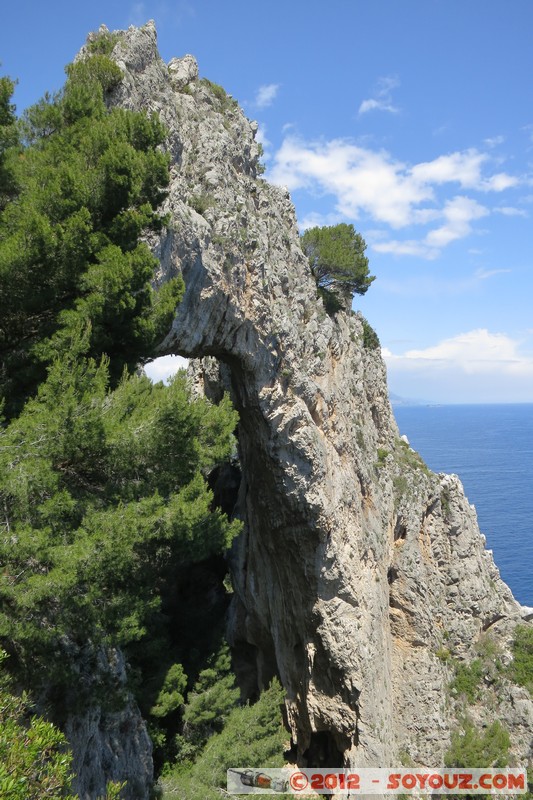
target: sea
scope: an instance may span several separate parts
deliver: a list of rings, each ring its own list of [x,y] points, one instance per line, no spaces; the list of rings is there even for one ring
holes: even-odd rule
[[[419,452],[432,471],[457,474],[463,483],[468,500],[475,505],[480,528],[487,538],[487,548],[492,550],[502,578],[510,587],[515,597],[523,605],[533,607],[533,404],[520,404],[488,405],[418,405],[394,406],[394,413],[401,433],[406,435],[412,448]]]

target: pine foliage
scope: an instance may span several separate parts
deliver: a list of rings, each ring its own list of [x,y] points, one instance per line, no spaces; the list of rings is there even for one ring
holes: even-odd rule
[[[12,113],[7,97],[11,84],[5,77],[0,85],[0,195],[16,190],[16,202],[8,202],[0,216],[0,388],[9,415],[19,412],[25,399],[34,394],[53,358],[62,358],[77,345],[80,355],[96,358],[104,351],[109,357],[109,371],[113,386],[120,380],[124,366],[131,370],[148,356],[167,325],[183,287],[180,279],[167,284],[158,300],[150,285],[156,262],[139,235],[150,229],[160,229],[164,221],[157,209],[165,196],[168,179],[168,157],[160,150],[165,131],[158,118],[106,106],[105,97],[123,77],[119,67],[106,56],[98,54],[67,67],[68,78],[64,90],[54,97],[48,95],[25,113],[19,128],[24,147],[19,152],[13,132]],[[9,182],[2,171],[9,167]]]

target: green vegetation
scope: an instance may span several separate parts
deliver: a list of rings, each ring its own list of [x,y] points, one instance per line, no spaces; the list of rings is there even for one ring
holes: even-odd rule
[[[238,104],[236,100],[227,94],[223,87],[211,81],[206,78],[202,78],[200,83],[207,87],[214,96],[217,103],[217,110],[221,113],[226,113],[237,108]]]
[[[448,662],[451,658],[451,654],[449,649],[441,645],[435,652],[436,657],[444,663]]]
[[[454,659],[453,663],[455,675],[450,687],[469,704],[476,702],[480,697],[483,686],[497,685],[506,672],[501,659],[502,653],[500,644],[486,632],[480,638],[476,644],[475,649],[478,657],[468,664]]]
[[[396,475],[393,479],[393,484],[395,495],[396,500],[398,504],[401,497],[407,494],[410,488],[410,483],[405,475],[401,474],[402,475]]]
[[[455,665],[455,676],[450,687],[459,695],[463,695],[469,703],[474,703],[479,696],[480,689],[482,684],[484,670],[482,660],[476,659],[469,664],[465,664],[458,661]]]
[[[380,342],[377,334],[364,317],[362,320],[363,330],[363,345],[366,349],[375,350],[380,349]]]
[[[451,505],[450,506],[451,501],[450,492],[448,487],[443,487],[441,492],[440,499],[441,507],[444,518],[446,518],[449,516]]]
[[[515,630],[512,648],[513,652],[513,661],[509,668],[509,673],[511,680],[518,684],[527,688],[529,692],[533,695],[533,628],[529,626],[519,625]]]
[[[0,406],[4,415],[0,420],[0,559],[2,563],[0,643],[8,654],[13,687],[26,687],[48,705],[59,725],[67,714],[96,703],[113,710],[124,702],[124,688],[100,665],[100,654],[122,647],[128,662],[129,690],[134,692],[154,738],[157,769],[178,756],[190,763],[211,735],[218,735],[237,702],[228,652],[219,642],[226,602],[223,554],[241,527],[216,508],[208,480],[211,470],[234,455],[237,416],[226,396],[216,407],[205,400],[191,400],[183,375],[178,374],[168,386],[152,384],[137,368],[153,357],[183,292],[183,281],[176,279],[155,292],[150,284],[157,263],[140,237],[148,230],[159,230],[166,223],[157,210],[167,191],[168,159],[159,149],[166,133],[157,118],[105,106],[105,95],[123,76],[107,55],[113,43],[106,35],[90,47],[91,56],[67,68],[67,84],[56,97],[46,96],[16,123],[10,99],[14,83],[0,79]],[[0,779],[21,781],[21,797],[61,796],[68,788],[71,760],[59,730],[28,714],[28,700],[2,688],[0,747],[10,740],[27,743],[27,754],[13,747],[13,764],[6,759]],[[32,774],[25,777],[32,758],[35,762]],[[36,752],[45,754],[42,771]]]
[[[226,787],[226,769],[237,766],[280,767],[284,764],[283,751],[287,743],[287,735],[282,724],[281,705],[283,701],[283,692],[278,682],[274,680],[270,687],[262,693],[256,704],[239,707],[235,707],[228,714],[226,723],[221,731],[211,736],[193,764],[181,764],[168,773],[162,781],[165,798],[178,797],[182,800],[215,800],[220,797],[219,789]]]
[[[195,210],[198,214],[203,215],[207,209],[213,206],[215,202],[213,196],[205,193],[198,195],[192,195],[187,201],[189,206]]]
[[[33,713],[31,702],[27,694],[19,695],[14,694],[11,680],[5,669],[6,652],[0,650],[0,797],[12,800],[40,800],[44,797],[62,798],[66,800],[77,800],[70,792],[72,777],[71,771],[72,755],[68,750],[64,736],[55,726]],[[114,800],[119,797],[121,784],[109,784],[105,800]]]
[[[231,662],[228,645],[224,641],[219,649],[208,658],[205,667],[200,672],[197,680],[189,692],[186,703],[183,708],[181,732],[176,735],[174,742],[175,751],[174,756],[181,766],[190,767],[201,752],[209,738],[214,734],[222,731],[232,710],[237,707],[239,699],[239,691],[234,684],[234,676],[231,670]]]
[[[445,753],[444,762],[446,767],[467,768],[505,768],[509,763],[510,735],[497,719],[489,726],[479,730],[469,718],[465,717],[461,723],[461,728],[456,730],[452,733],[450,749]],[[464,797],[473,800],[480,795],[464,795]]]
[[[429,469],[420,455],[410,447],[407,442],[400,438],[396,440],[395,451],[397,462],[403,467],[407,467],[413,469],[422,471],[424,474],[429,476],[431,474]]]
[[[460,767],[477,768],[490,767],[501,768],[507,766],[509,762],[510,736],[498,720],[482,731],[479,731],[469,719],[465,718],[462,724],[462,730],[455,731],[452,735],[451,746],[445,756],[445,766],[450,767]]]
[[[44,379],[51,363],[78,348],[78,355],[98,360],[104,351],[108,356],[111,385],[117,385],[125,368],[130,372],[153,352],[154,346],[168,325],[182,289],[182,281],[174,280],[156,295],[149,286],[156,262],[145,244],[138,241],[142,231],[161,228],[164,222],[156,209],[166,194],[169,158],[157,149],[164,137],[164,129],[157,119],[119,109],[107,110],[103,95],[123,77],[118,66],[100,53],[67,68],[68,79],[63,90],[54,98],[47,96],[25,113],[20,128],[24,146],[21,151],[15,145],[3,152],[3,158],[12,192],[16,191],[16,202],[7,202],[0,218],[0,390],[8,417],[15,416]]]
[[[0,651],[0,740],[0,797],[16,800],[37,800],[45,796],[73,798],[69,792],[71,777],[70,769],[72,758],[66,749],[64,737],[54,726],[44,720],[32,715],[29,701],[27,695],[17,696],[12,693],[11,682],[5,672],[4,662],[6,655],[4,651]]]
[[[377,450],[377,459],[376,466],[379,468],[383,467],[390,452],[386,448],[379,447]]]
[[[265,174],[266,168],[265,164],[259,161],[259,159],[263,158],[264,154],[264,148],[262,142],[257,142],[258,156],[258,161],[256,165],[256,174],[259,175]],[[288,247],[288,237],[285,243]]]
[[[92,55],[100,54],[103,55],[110,55],[117,43],[121,38],[119,33],[113,33],[109,31],[102,30],[91,38],[87,45],[88,52]]]
[[[310,267],[317,284],[319,295],[323,298],[327,312],[332,314],[343,308],[347,308],[354,293],[364,294],[374,279],[368,272],[368,260],[364,255],[366,245],[360,234],[355,232],[353,225],[342,223],[335,226],[315,227],[307,230],[301,237],[302,250],[308,259]]]
[[[14,166],[16,162],[18,138],[18,130],[16,125],[15,108],[11,102],[11,98],[14,90],[14,82],[5,76],[0,78],[0,213],[5,206],[9,199],[14,195],[16,188],[16,182],[14,172]]]
[[[212,498],[201,472],[231,453],[231,433],[237,420],[226,399],[217,408],[202,400],[190,404],[183,376],[177,376],[169,387],[151,384],[145,376],[125,376],[114,392],[109,390],[108,359],[96,362],[72,357],[65,362],[55,361],[35,400],[29,400],[20,416],[3,431],[0,458],[0,491],[9,537],[0,542],[0,555],[8,579],[3,590],[3,612],[0,616],[0,635],[10,642],[32,683],[39,680],[71,683],[72,676],[58,674],[57,655],[62,635],[78,640],[80,632],[94,643],[127,645],[145,636],[149,619],[154,626],[162,597],[169,592],[177,568],[225,550],[238,528],[217,511],[210,512]],[[36,622],[28,626],[29,611]]]

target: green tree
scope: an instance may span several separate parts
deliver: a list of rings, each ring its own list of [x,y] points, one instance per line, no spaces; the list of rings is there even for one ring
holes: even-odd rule
[[[18,133],[16,124],[15,107],[11,102],[15,83],[6,76],[2,76],[0,80],[0,211],[4,208],[7,202],[13,195],[16,187],[10,155],[18,142]]]
[[[183,733],[176,736],[176,742],[178,758],[184,760],[193,760],[201,751],[208,739],[215,733],[221,732],[230,714],[237,705],[240,693],[231,670],[231,661],[228,644],[224,643],[208,660],[206,667],[200,671],[198,678],[188,695],[183,715]]]
[[[335,226],[316,227],[306,230],[301,237],[302,250],[308,259],[310,267],[318,286],[319,294],[323,297],[328,311],[334,312],[348,305],[354,293],[364,294],[374,279],[368,272],[368,260],[364,254],[366,247],[364,240],[351,224],[341,223]]]
[[[216,508],[208,480],[213,468],[234,455],[237,416],[226,396],[216,406],[203,399],[191,400],[183,373],[166,385],[151,383],[137,368],[154,355],[184,289],[178,278],[154,292],[151,283],[157,262],[141,239],[145,231],[158,230],[166,223],[157,210],[166,193],[169,160],[161,148],[165,132],[157,119],[107,106],[107,96],[122,78],[119,67],[107,57],[111,44],[107,41],[89,57],[67,68],[67,84],[55,97],[47,96],[23,115],[19,139],[7,140],[0,156],[12,172],[17,194],[8,196],[0,210],[0,389],[7,414],[0,424],[0,643],[10,655],[8,668],[17,681],[50,707],[58,725],[67,714],[96,703],[115,710],[124,701],[124,687],[100,665],[102,651],[123,648],[129,665],[129,685],[151,725],[158,754],[175,755],[180,734],[191,752],[199,753],[210,735],[218,733],[237,703],[229,652],[218,647],[226,597],[220,590],[225,569],[223,554],[242,526]],[[39,744],[54,770],[54,786],[34,769],[39,788],[33,795],[25,783],[23,797],[61,796],[60,779],[67,781],[71,760],[60,732],[41,720],[32,721],[13,694],[9,721],[4,724],[10,738],[25,730],[30,760]],[[6,82],[0,104],[6,113],[0,120],[13,133],[12,83]],[[23,780],[25,764],[19,757],[16,768],[0,778]],[[208,589],[190,585],[196,575],[208,575]]]
[[[0,215],[0,397],[4,395],[8,417],[16,414],[45,378],[48,365],[78,346],[80,355],[98,359],[103,351],[110,357],[109,368],[111,383],[117,385],[125,366],[130,371],[149,356],[170,319],[183,288],[182,279],[170,281],[158,294],[149,286],[157,262],[139,236],[147,229],[160,229],[164,222],[157,209],[166,194],[168,179],[168,157],[160,148],[165,132],[158,118],[106,106],[106,95],[123,77],[118,65],[100,53],[67,67],[68,78],[64,89],[54,97],[48,96],[26,112],[20,127],[25,146],[17,159],[9,161],[18,188],[17,203],[7,203]],[[12,110],[8,100],[11,83],[3,78],[0,95],[0,170],[2,162],[2,131],[11,131]],[[3,136],[13,145],[11,134]]]
[[[72,756],[67,749],[64,737],[58,729],[43,719],[31,713],[31,705],[27,695],[17,696],[13,693],[11,685],[3,663],[6,657],[5,651],[0,651],[0,797],[12,800],[36,800],[45,796],[75,799],[70,793]]]
[[[283,726],[281,710],[284,694],[278,681],[274,680],[255,704],[234,708],[229,714],[222,730],[210,737],[193,765],[179,765],[163,781],[163,787],[169,796],[178,796],[183,800],[216,800],[220,795],[220,789],[226,788],[226,777],[227,769],[233,767],[282,767],[284,763],[283,752],[286,746],[288,735]]]
[[[470,664],[456,663],[455,668],[455,677],[451,685],[458,695],[464,695],[469,703],[474,703],[478,697],[482,683],[484,671],[483,664],[481,659],[475,659]]]
[[[130,658],[132,671],[165,667],[148,703],[160,720],[175,713],[180,704],[180,657],[173,657],[171,627],[179,613],[179,577],[191,566],[223,553],[240,527],[215,508],[207,480],[210,469],[233,454],[236,416],[227,397],[215,406],[202,399],[192,402],[182,374],[165,387],[135,373],[139,364],[154,356],[156,345],[167,329],[184,286],[181,280],[172,280],[155,293],[150,286],[156,262],[140,235],[165,224],[158,211],[168,183],[168,158],[160,149],[165,133],[158,119],[106,106],[106,94],[123,78],[120,69],[103,52],[68,67],[65,89],[28,110],[21,124],[24,145],[17,160],[18,197],[0,212],[0,388],[7,402],[7,421],[0,429],[0,563],[0,640],[11,655],[10,666],[24,686],[62,698],[62,705],[93,702],[105,696],[118,703],[120,692],[96,672],[87,686],[75,670],[76,652],[97,654],[99,648],[122,646]],[[141,649],[151,654],[149,660],[138,655]]]
[[[73,356],[66,362],[55,361],[36,398],[27,402],[22,413],[0,435],[0,501],[3,511],[4,538],[0,539],[0,560],[3,565],[3,583],[1,588],[0,635],[30,685],[39,688],[48,685],[66,691],[76,678],[70,673],[68,660],[61,656],[63,642],[127,646],[146,637],[149,627],[158,627],[162,598],[173,590],[178,569],[224,551],[241,526],[212,507],[212,495],[202,474],[231,453],[236,416],[227,399],[216,407],[201,399],[191,403],[183,376],[177,376],[168,387],[152,384],[145,376],[125,376],[115,391],[110,390],[107,360],[97,363]]]

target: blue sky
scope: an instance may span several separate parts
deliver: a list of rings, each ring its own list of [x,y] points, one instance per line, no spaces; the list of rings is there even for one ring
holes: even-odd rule
[[[533,46],[533,3],[529,0],[310,0],[288,0],[254,4],[240,0],[147,0],[143,2],[39,3],[20,0],[3,8],[0,47],[2,71],[20,80],[15,99],[20,110],[63,83],[64,69],[89,32],[104,22],[111,30],[155,19],[164,60],[190,52],[198,58],[201,75],[223,85],[240,102],[248,116],[258,120],[266,154],[267,177],[290,187],[301,226],[351,221],[366,239],[372,274],[378,276],[367,294],[354,302],[378,332],[388,367],[390,389],[400,395],[440,402],[533,402],[533,241],[530,233],[533,210]]]

